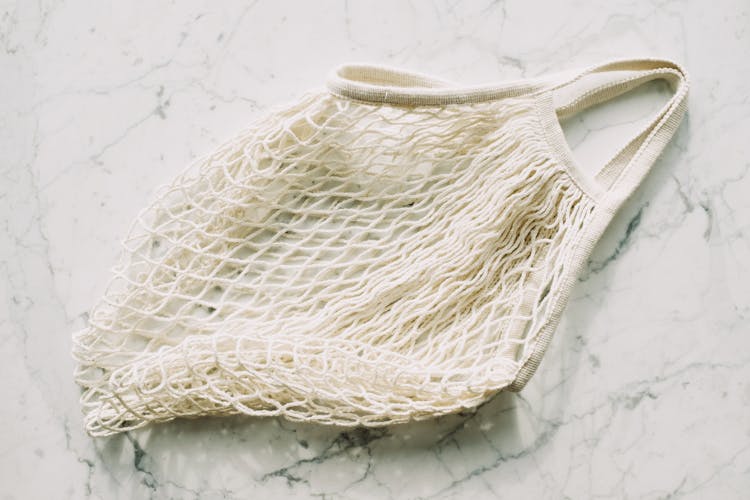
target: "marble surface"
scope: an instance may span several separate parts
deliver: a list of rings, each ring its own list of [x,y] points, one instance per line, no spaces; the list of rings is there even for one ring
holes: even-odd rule
[[[553,2],[489,1],[271,2],[92,2],[4,2],[0,8],[0,308],[0,498],[8,498],[552,498],[747,498],[750,487],[750,171],[749,153],[750,6],[744,1],[688,2],[673,1]],[[104,440],[84,435],[72,369],[70,333],[85,324],[87,312],[103,290],[125,229],[159,184],[169,181],[191,159],[208,151],[271,105],[322,83],[328,70],[343,61],[384,62],[468,83],[519,78],[634,54],[667,56],[683,63],[692,77],[688,116],[652,172],[608,228],[581,278],[541,367],[522,394],[501,393],[473,412],[384,429],[347,431],[274,419],[229,418],[174,422]],[[658,86],[572,120],[565,128],[576,156],[594,166],[667,96]]]

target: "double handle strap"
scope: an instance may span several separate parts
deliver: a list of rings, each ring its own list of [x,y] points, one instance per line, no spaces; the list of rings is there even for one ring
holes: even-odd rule
[[[464,85],[426,74],[391,66],[366,63],[352,63],[342,64],[329,73],[326,86],[330,92],[344,97],[371,102],[407,106],[465,104],[509,97],[550,93],[563,95],[561,102],[554,105],[557,119],[565,119],[587,108],[614,98],[649,81],[661,79],[669,83],[673,92],[672,97],[635,137],[622,147],[593,177],[592,181],[605,197],[607,205],[615,209],[634,191],[677,130],[687,108],[688,76],[684,69],[676,63],[666,59],[638,58],[634,59],[616,59],[582,69],[546,75],[534,78],[479,85]]]

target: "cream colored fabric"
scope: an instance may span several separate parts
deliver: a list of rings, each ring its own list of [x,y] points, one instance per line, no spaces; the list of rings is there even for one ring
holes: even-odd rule
[[[368,64],[344,64],[329,73],[326,85],[307,91],[294,101],[275,106],[216,151],[189,166],[141,212],[126,239],[121,260],[102,299],[93,308],[88,327],[73,336],[86,430],[97,437],[179,417],[237,414],[282,415],[291,420],[330,424],[375,426],[428,418],[476,406],[501,389],[520,390],[538,365],[583,263],[616,209],[629,196],[673,134],[685,110],[687,78],[680,66],[668,60],[617,60],[582,70],[493,85],[468,86],[397,68]],[[590,176],[574,162],[558,120],[657,77],[669,81],[675,94],[649,126],[622,149],[596,176]],[[598,75],[609,79],[594,86],[581,85]]]

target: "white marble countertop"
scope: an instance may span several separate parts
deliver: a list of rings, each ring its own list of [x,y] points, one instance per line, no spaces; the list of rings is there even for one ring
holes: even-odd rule
[[[750,489],[750,170],[749,160],[750,6],[745,2],[630,1],[539,4],[516,1],[385,2],[104,2],[56,1],[5,3],[0,10],[0,299],[0,398],[0,497],[5,498],[433,498],[746,498]],[[500,393],[475,412],[384,429],[346,431],[276,419],[222,418],[172,422],[110,438],[92,439],[83,432],[78,389],[72,381],[71,333],[85,324],[87,312],[104,289],[124,231],[157,186],[171,179],[185,164],[240,129],[262,110],[322,82],[330,68],[344,61],[380,61],[472,84],[527,77],[633,54],[665,56],[683,63],[692,78],[688,114],[672,143],[607,230],[579,282],[541,367],[521,394]],[[665,94],[645,92],[575,119],[566,131],[577,156],[603,159]]]

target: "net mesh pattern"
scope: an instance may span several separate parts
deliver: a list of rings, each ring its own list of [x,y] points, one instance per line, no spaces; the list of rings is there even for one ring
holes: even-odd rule
[[[124,243],[122,257],[102,298],[92,311],[86,328],[73,335],[77,382],[81,385],[85,424],[90,435],[106,435],[180,417],[235,414],[272,415],[327,424],[376,426],[427,418],[476,406],[510,384],[529,355],[548,316],[556,281],[570,263],[566,258],[595,206],[549,151],[532,98],[520,97],[468,104],[399,106],[346,99],[319,89],[269,111],[208,156],[196,161],[168,186],[139,215]]]

